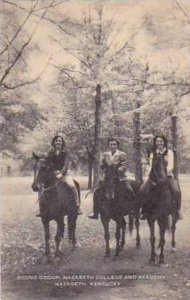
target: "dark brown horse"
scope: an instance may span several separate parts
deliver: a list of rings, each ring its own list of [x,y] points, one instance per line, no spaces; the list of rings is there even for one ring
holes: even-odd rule
[[[75,234],[77,215],[77,208],[71,192],[69,188],[61,179],[57,179],[55,175],[51,165],[47,162],[46,158],[41,158],[33,153],[34,163],[34,179],[32,185],[32,189],[39,192],[39,197],[41,218],[45,233],[45,255],[50,255],[49,242],[50,237],[49,226],[49,222],[52,220],[56,221],[57,225],[57,232],[55,237],[56,247],[56,255],[62,254],[59,248],[60,242],[63,237],[64,231],[64,216],[68,216],[68,232],[69,240],[74,250],[76,243],[76,239]],[[79,194],[80,199],[80,189],[79,185],[75,180],[75,184]]]
[[[150,183],[147,195],[146,205],[147,209],[147,219],[150,230],[150,234],[151,252],[150,262],[155,262],[156,257],[155,250],[155,221],[157,221],[159,228],[159,232],[160,236],[159,241],[160,252],[159,259],[159,263],[164,263],[164,256],[165,234],[166,230],[169,229],[169,219],[168,219],[171,214],[172,218],[172,247],[175,247],[175,231],[177,219],[177,208],[175,204],[177,202],[172,199],[172,195],[167,174],[166,163],[164,158],[161,154],[153,157],[152,169],[150,175]],[[178,196],[181,197],[181,195]]]
[[[132,188],[134,192],[134,199],[127,199],[126,191],[123,183],[118,178],[117,168],[112,165],[106,167],[105,174],[105,178],[104,183],[101,184],[94,194],[95,200],[98,204],[102,224],[103,224],[105,236],[106,246],[105,257],[110,257],[110,248],[109,241],[110,237],[109,230],[109,223],[112,218],[116,223],[116,234],[115,232],[116,244],[115,257],[119,256],[120,252],[123,248],[125,244],[125,237],[126,225],[125,216],[129,214],[129,230],[132,234],[133,226],[133,215],[135,218],[135,223],[137,231],[136,242],[136,246],[140,248],[139,222],[139,213],[140,207],[137,195],[139,190],[140,185],[136,181],[132,180],[130,181]]]

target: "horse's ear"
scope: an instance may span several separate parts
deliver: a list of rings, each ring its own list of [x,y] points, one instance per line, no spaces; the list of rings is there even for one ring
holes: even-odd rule
[[[37,161],[41,158],[33,152],[32,154],[34,159]]]

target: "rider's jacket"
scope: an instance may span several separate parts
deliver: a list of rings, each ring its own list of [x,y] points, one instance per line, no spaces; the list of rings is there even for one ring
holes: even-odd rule
[[[104,152],[102,156],[103,156],[102,161],[102,169],[105,170],[106,166],[115,165],[117,168],[118,166],[118,175],[120,180],[126,180],[126,174],[127,166],[126,153],[121,151],[117,149],[115,153],[112,155],[111,151],[105,152]]]
[[[65,150],[56,151],[55,148],[48,153],[47,158],[48,161],[51,165],[54,171],[58,171],[58,170],[62,172],[62,174],[66,174],[69,166],[69,156],[67,151]]]
[[[155,155],[163,155],[164,158],[166,163],[167,173],[168,176],[172,176],[173,174],[174,162],[174,158],[173,151],[169,149],[164,148],[162,152],[159,152],[158,148],[153,154],[153,151],[150,155],[150,156],[149,160],[150,158],[149,164],[150,168],[149,169],[149,173],[151,172],[153,159]]]

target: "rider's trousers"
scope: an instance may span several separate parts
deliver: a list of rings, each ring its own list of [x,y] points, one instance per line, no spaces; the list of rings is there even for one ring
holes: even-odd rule
[[[77,207],[81,206],[80,205],[79,197],[78,192],[74,183],[74,181],[72,177],[68,175],[66,175],[62,177],[62,181],[66,183],[68,185],[72,192],[74,199],[75,202]]]

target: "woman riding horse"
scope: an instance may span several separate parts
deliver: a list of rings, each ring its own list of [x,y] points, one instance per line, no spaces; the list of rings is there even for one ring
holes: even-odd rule
[[[125,189],[127,202],[128,201],[133,203],[134,196],[134,192],[129,181],[128,180],[125,173],[127,169],[127,166],[126,153],[121,151],[118,149],[119,145],[119,143],[116,139],[112,138],[108,139],[109,151],[104,153],[103,154],[102,164],[101,167],[104,173],[104,176],[103,181],[104,183],[106,170],[108,167],[112,167],[114,173],[117,178],[122,184]],[[94,199],[93,208],[93,214],[89,215],[90,220],[91,219],[98,219],[98,200],[99,196],[97,195],[101,194],[102,190],[101,185],[101,181],[99,185],[95,190],[94,193],[97,196],[92,199]],[[110,190],[109,189],[109,193],[108,197],[113,198],[114,198],[114,190],[115,188],[113,184]]]
[[[62,180],[63,182],[67,184],[71,191],[77,207],[79,216],[81,214],[82,214],[80,207],[80,205],[79,196],[74,182],[72,177],[68,174],[69,161],[69,157],[68,152],[66,149],[66,144],[62,136],[58,135],[55,135],[51,143],[52,149],[47,155],[46,160],[53,170],[55,175],[58,180]],[[37,217],[41,217],[41,213],[42,209],[41,208],[42,204],[39,196],[40,213],[37,214]]]
[[[94,203],[93,214],[88,217],[92,219],[98,219],[98,215],[100,214],[100,218],[104,229],[104,236],[106,244],[105,251],[105,257],[110,257],[110,243],[109,222],[113,219],[116,223],[116,230],[115,234],[116,242],[115,257],[118,257],[125,244],[125,235],[126,225],[125,216],[129,215],[129,232],[132,233],[133,227],[133,221],[135,217],[136,235],[136,247],[140,247],[139,222],[139,213],[140,207],[137,195],[140,187],[138,182],[127,179],[125,172],[127,167],[126,154],[118,149],[119,144],[116,139],[113,138],[108,141],[110,151],[103,153],[102,167],[104,172],[104,177],[94,192],[93,199]]]
[[[152,168],[153,160],[160,156],[162,156],[163,157],[167,172],[169,186],[170,192],[172,197],[173,205],[177,207],[177,219],[182,219],[180,210],[181,206],[181,193],[180,188],[178,182],[174,179],[173,174],[174,162],[174,158],[173,151],[169,149],[168,148],[168,142],[165,136],[161,135],[156,135],[153,141],[153,149],[151,153],[150,154],[150,161],[149,166],[150,164],[149,173],[149,177],[142,185],[140,189],[140,193],[142,201],[142,206],[141,217],[139,217],[143,220],[147,218],[148,208],[149,208],[148,201],[148,197],[147,196],[151,188],[155,184],[153,176]]]

